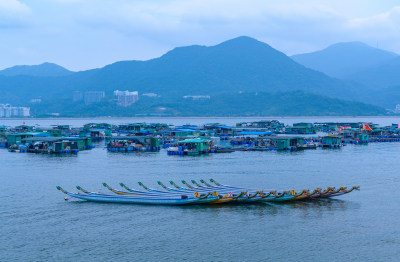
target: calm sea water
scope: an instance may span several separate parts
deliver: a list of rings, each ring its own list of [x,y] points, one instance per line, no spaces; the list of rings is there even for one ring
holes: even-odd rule
[[[298,152],[238,152],[195,157],[167,156],[166,151],[155,153],[108,153],[100,142],[95,149],[68,156],[15,153],[0,149],[0,261],[102,261],[119,260],[142,261],[257,261],[261,260],[294,261],[305,259],[309,261],[397,261],[400,256],[400,209],[398,203],[400,196],[400,143],[376,143],[362,146],[350,145],[337,150],[322,149]],[[107,191],[100,186],[103,181],[116,188],[121,181],[137,189],[138,180],[155,188],[158,181],[201,179],[213,178],[222,183],[233,185],[274,189],[297,189],[333,186],[346,186],[361,185],[361,190],[335,199],[281,204],[270,204],[172,207],[90,203],[76,200],[64,201],[65,195],[55,189],[58,184],[71,191],[77,184],[92,190]],[[173,124],[195,122],[187,119],[177,119]],[[80,125],[88,120],[68,120],[73,124]],[[43,126],[50,124],[45,120],[34,120]],[[395,122],[399,119],[383,119],[388,122]],[[213,119],[202,119],[203,122],[213,122]]]

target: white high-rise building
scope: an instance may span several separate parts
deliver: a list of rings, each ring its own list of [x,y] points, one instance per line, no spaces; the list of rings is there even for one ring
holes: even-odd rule
[[[394,111],[396,113],[400,113],[400,104],[397,104]]]
[[[1,118],[18,117],[29,117],[30,115],[30,108],[28,107],[12,107],[11,105],[7,104],[0,104],[0,116]]]
[[[105,96],[105,92],[103,91],[86,91],[84,95],[84,101],[86,105],[94,103],[97,103],[101,101]]]
[[[114,90],[114,96],[116,96],[117,100],[117,105],[126,107],[131,105],[135,103],[139,100],[138,93],[138,91],[135,91],[131,92],[127,90],[125,91]]]

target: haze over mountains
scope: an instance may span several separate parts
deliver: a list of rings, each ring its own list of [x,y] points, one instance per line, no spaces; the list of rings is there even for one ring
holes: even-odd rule
[[[381,88],[391,88],[400,85],[400,56],[398,56],[386,62],[360,71],[348,76],[347,79],[353,80],[371,87],[380,89]]]
[[[210,104],[221,111],[215,115],[252,115],[292,115],[296,112],[304,112],[304,115],[339,115],[384,114],[385,110],[378,106],[391,107],[400,102],[400,88],[393,87],[389,90],[384,82],[374,78],[376,84],[372,85],[370,81],[364,81],[363,72],[384,66],[380,74],[389,73],[385,67],[391,66],[393,75],[391,83],[400,86],[400,82],[395,75],[397,54],[373,48],[361,43],[346,43],[334,45],[322,51],[289,57],[268,45],[249,37],[239,37],[214,46],[192,46],[176,48],[160,57],[146,61],[122,61],[97,69],[78,72],[73,72],[53,64],[46,63],[41,65],[28,67],[14,67],[0,71],[0,103],[11,103],[26,105],[30,99],[42,97],[43,103],[37,107],[40,112],[45,109],[60,112],[69,112],[70,116],[79,115],[80,111],[91,112],[91,107],[94,115],[110,112],[110,108],[124,114],[138,112],[142,114],[158,112],[160,108],[172,115],[181,115],[188,112],[190,107],[194,108],[192,115],[198,115],[208,109],[206,105],[202,110],[200,105]],[[116,108],[112,104],[112,91],[117,90],[136,90],[140,93],[157,93],[159,98],[141,98],[138,103],[127,109]],[[108,98],[104,102],[102,107],[92,105],[86,107],[72,103],[73,91],[91,91],[105,91]],[[210,101],[193,102],[189,103],[181,98],[186,95],[211,95]],[[301,96],[305,103],[294,103],[292,97]],[[248,99],[256,101],[257,108],[248,103]],[[266,97],[273,97],[281,103],[275,103]],[[377,83],[386,88],[377,90]],[[376,105],[368,105],[358,102],[368,102]],[[317,103],[324,109],[318,110]],[[376,100],[377,91],[381,97]]]
[[[372,47],[360,42],[347,42],[345,43],[340,43],[334,44],[322,50],[310,53],[295,55],[291,56],[292,59],[301,64],[307,67],[324,73],[330,76],[338,78],[345,79],[354,74],[367,69],[381,65],[390,61],[398,56],[397,54],[387,51]]]
[[[0,75],[9,76],[18,76],[22,75],[29,76],[40,76],[44,77],[59,76],[64,76],[72,74],[73,72],[68,70],[65,68],[56,64],[47,62],[39,65],[19,65],[15,66],[2,70],[0,70]]]

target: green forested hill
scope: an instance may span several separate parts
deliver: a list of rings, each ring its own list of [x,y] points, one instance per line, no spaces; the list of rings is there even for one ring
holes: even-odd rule
[[[342,43],[336,43],[322,50],[314,52],[291,56],[292,59],[301,64],[307,67],[324,73],[330,76],[345,79],[349,76],[372,67],[375,67],[387,62],[399,56],[398,54],[380,49],[372,47],[361,42],[346,42]]]
[[[100,103],[88,105],[78,103],[72,104],[63,103],[51,104],[47,104],[43,103],[32,108],[32,112],[37,116],[46,116],[46,112],[63,112],[62,116],[90,117],[93,116],[197,116],[324,116],[347,115],[351,116],[364,115],[386,115],[386,110],[380,107],[357,102],[353,102],[316,95],[308,94],[301,91],[294,91],[292,92],[277,92],[273,93],[257,92],[226,94],[217,95],[206,100],[191,100],[180,98],[176,99],[162,98],[143,98],[136,103],[129,107],[119,107],[114,103],[106,99]]]
[[[42,63],[44,64],[36,65],[30,65],[32,66],[24,65],[19,65],[8,68],[1,70],[0,71],[0,75],[9,76],[31,76],[48,77],[63,76],[72,74],[73,72],[68,70],[65,68],[53,63]]]
[[[150,92],[158,94],[162,98],[154,99],[155,103],[168,102],[169,108],[176,108],[175,113],[184,111],[179,102],[184,95],[210,95],[212,99],[203,103],[212,103],[207,107],[192,114],[208,114],[213,106],[221,106],[222,101],[236,107],[264,114],[287,114],[291,112],[297,115],[306,114],[318,115],[322,112],[326,114],[339,114],[353,115],[364,111],[366,105],[327,98],[331,97],[349,100],[362,100],[370,91],[360,84],[344,82],[300,65],[284,54],[264,43],[248,37],[239,37],[214,46],[192,46],[176,48],[158,58],[146,61],[122,61],[97,69],[72,73],[65,76],[51,77],[26,75],[10,76],[0,76],[0,103],[10,103],[18,105],[26,105],[29,100],[33,98],[42,97],[43,104],[36,106],[39,114],[54,107],[53,112],[59,112],[63,114],[85,114],[82,110],[86,110],[84,105],[72,103],[73,91],[84,91],[94,90],[106,92],[107,98],[102,107],[96,104],[98,114],[102,114],[102,108],[113,107],[111,99],[113,90],[136,90],[141,94]],[[248,93],[255,92],[269,94],[282,93],[294,95],[299,89],[307,96],[313,97],[313,101],[303,96],[297,97],[303,101],[302,107],[295,107],[293,101],[281,100],[279,96],[270,96],[282,102],[274,108],[268,108],[264,105],[273,103],[272,99],[267,103],[255,98],[257,109],[248,101],[243,99],[235,100],[240,92]],[[369,107],[371,114],[380,114],[383,109],[376,107]],[[154,102],[149,101],[140,103],[142,107],[149,106]],[[317,109],[317,104],[330,109],[323,111]],[[337,109],[338,104],[345,105],[341,110]],[[239,109],[231,114],[240,114]],[[116,108],[119,113],[125,109]],[[220,112],[230,113],[225,109]],[[269,99],[268,95],[262,99]],[[194,111],[198,107],[192,106]]]

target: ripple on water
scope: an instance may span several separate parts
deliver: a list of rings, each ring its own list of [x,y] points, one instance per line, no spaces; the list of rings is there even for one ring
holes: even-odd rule
[[[148,154],[111,154],[100,147],[67,157],[27,154],[13,154],[0,149],[1,182],[0,237],[0,253],[3,261],[82,260],[110,260],[171,261],[192,260],[227,261],[284,260],[302,259],[315,260],[393,260],[399,256],[400,211],[395,200],[399,198],[399,184],[398,165],[400,158],[400,146],[396,143],[378,143],[365,146],[350,145],[338,150],[319,150],[289,153],[271,152],[239,152],[198,157],[167,156],[165,151]],[[286,204],[270,203],[247,205],[229,205],[173,207],[88,203],[74,200],[64,201],[65,196],[55,189],[56,184],[70,190],[79,185],[94,191],[106,191],[100,183],[105,182],[116,188],[122,182],[139,189],[137,182],[141,181],[149,186],[156,187],[156,181],[203,179],[213,178],[222,183],[256,188],[281,189],[293,188],[299,190],[305,188],[360,185],[362,190],[336,199],[296,202]]]

